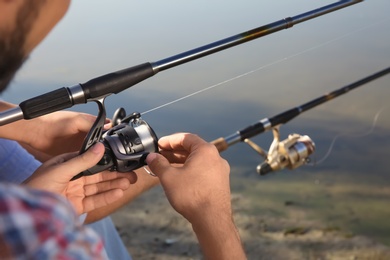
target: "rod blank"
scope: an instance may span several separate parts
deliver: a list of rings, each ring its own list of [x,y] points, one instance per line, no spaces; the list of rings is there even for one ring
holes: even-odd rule
[[[346,7],[364,1],[362,0],[342,0],[296,16],[283,19],[248,31],[179,54],[151,63],[148,62],[122,70],[104,75],[90,80],[82,84],[78,84],[71,87],[64,87],[36,97],[27,100],[21,103],[18,107],[4,112],[0,112],[0,126],[22,119],[30,119],[64,109],[69,108],[77,104],[83,104],[112,94],[116,94],[148,78],[153,76],[159,72],[208,55],[221,51],[226,49],[261,37],[281,30],[290,28],[294,25],[317,17]]]
[[[301,105],[297,107],[293,108],[274,116],[270,118],[265,118],[249,126],[230,135],[226,137],[221,137],[212,141],[212,142],[217,148],[221,152],[227,149],[231,146],[246,139],[254,136],[269,130],[278,125],[286,123],[296,117],[300,114],[319,105],[329,101],[341,95],[345,94],[354,89],[361,86],[390,73],[390,67],[387,68],[366,77],[355,82],[326,94]]]
[[[153,63],[152,64],[153,69],[156,73],[176,66],[226,49],[252,40],[268,35],[281,30],[290,28],[295,25],[335,11],[363,1],[364,0],[342,0],[298,15],[286,18],[236,35],[211,43],[170,57]]]

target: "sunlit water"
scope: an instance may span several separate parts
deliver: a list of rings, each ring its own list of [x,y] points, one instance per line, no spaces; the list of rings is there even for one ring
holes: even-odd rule
[[[184,65],[163,72],[119,94],[108,97],[106,101],[108,116],[120,105],[130,112],[143,112],[250,71],[256,70],[250,74],[144,115],[159,136],[182,131],[196,133],[209,141],[232,133],[262,118],[272,116],[390,66],[390,28],[388,14],[390,4],[389,0],[369,0],[351,7],[301,24],[294,27]],[[390,184],[388,161],[390,157],[389,75],[305,113],[281,128],[282,138],[293,132],[310,135],[318,147],[312,161],[320,160],[327,152],[333,139],[338,136],[329,157],[320,165],[308,166],[292,171],[285,170],[266,177],[256,176],[255,167],[263,160],[245,144],[237,144],[222,154],[231,164],[233,176],[232,185],[234,191],[253,198],[253,214],[262,214],[269,211],[284,214],[284,201],[290,200],[299,201],[307,211],[310,218],[319,219],[330,225],[336,225],[390,244],[389,206]],[[153,62],[173,55],[289,16],[293,16],[332,2],[297,0],[287,4],[282,1],[249,0],[245,1],[121,1],[117,3],[85,0],[74,1],[66,17],[32,55],[2,98],[15,103],[60,87],[81,83],[100,75],[149,61]],[[267,150],[272,139],[270,132],[252,139]],[[94,104],[76,106],[71,109],[96,114],[98,110]],[[374,123],[374,116],[383,108],[372,132],[365,136]]]

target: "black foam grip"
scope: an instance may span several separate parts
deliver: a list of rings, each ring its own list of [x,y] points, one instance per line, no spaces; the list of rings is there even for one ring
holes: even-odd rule
[[[64,87],[36,97],[27,100],[22,102],[19,106],[23,112],[24,119],[31,119],[37,117],[57,111],[67,108],[71,107],[73,104],[72,98],[69,94],[68,90]]]
[[[81,84],[82,88],[87,99],[96,98],[109,94],[116,94],[154,75],[153,66],[149,63],[145,63],[136,66],[108,74],[92,79],[85,83]]]

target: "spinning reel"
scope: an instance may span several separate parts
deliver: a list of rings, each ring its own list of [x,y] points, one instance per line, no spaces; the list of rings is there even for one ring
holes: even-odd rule
[[[93,167],[76,175],[72,180],[78,179],[79,177],[92,175],[105,170],[121,172],[129,172],[146,165],[145,159],[149,153],[158,152],[158,138],[153,130],[146,121],[142,120],[140,113],[135,112],[127,116],[124,108],[118,108],[114,114],[112,121],[112,128],[108,130],[104,131],[103,130],[106,119],[106,114],[104,104],[104,99],[95,101],[99,107],[99,113],[95,122],[84,141],[80,154],[86,151],[93,145],[99,142],[103,143],[105,147],[105,153],[101,160]]]
[[[290,169],[294,169],[303,165],[310,161],[309,156],[313,153],[315,149],[315,145],[309,136],[305,135],[304,136],[297,134],[290,134],[285,140],[281,141],[280,140],[279,126],[275,126],[277,127],[272,128],[274,138],[271,144],[268,153],[260,147],[249,139],[243,140],[254,149],[258,153],[265,158],[265,161],[257,166],[256,171],[261,175],[265,175],[273,171],[280,170],[286,168]]]

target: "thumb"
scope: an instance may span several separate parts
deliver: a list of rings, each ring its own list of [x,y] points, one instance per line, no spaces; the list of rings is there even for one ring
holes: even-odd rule
[[[93,146],[84,153],[77,156],[73,153],[63,154],[55,157],[42,164],[43,165],[36,170],[24,183],[28,184],[31,187],[41,189],[43,188],[48,191],[59,193],[63,192],[72,177],[85,170],[95,165],[103,155],[104,151],[104,147],[101,143]]]
[[[105,150],[103,144],[99,143],[97,143],[85,152],[72,158],[69,158],[69,160],[65,159],[65,161],[60,167],[67,170],[65,175],[64,178],[71,178],[75,175],[94,166],[99,162],[103,155]]]
[[[165,157],[160,154],[156,153],[150,153],[145,160],[145,161],[148,165],[151,171],[159,177],[167,171],[171,169],[171,166],[169,162]]]

